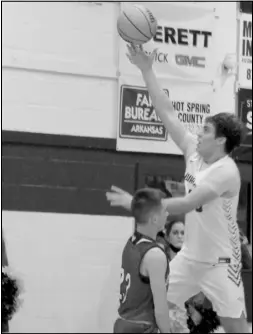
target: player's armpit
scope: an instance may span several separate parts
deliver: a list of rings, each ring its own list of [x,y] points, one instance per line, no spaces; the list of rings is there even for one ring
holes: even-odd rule
[[[197,209],[220,196],[207,184],[203,184],[198,186],[194,189],[188,194],[184,197],[175,198],[169,199],[164,199],[163,202],[167,210],[170,214],[185,214],[192,211]]]
[[[161,333],[169,333],[170,329],[169,310],[167,302],[166,287],[165,277],[167,270],[168,263],[166,256],[162,250],[158,248],[153,248],[147,252],[143,260],[143,265],[148,275],[150,280],[150,284],[153,296],[155,311],[155,315],[157,324]]]

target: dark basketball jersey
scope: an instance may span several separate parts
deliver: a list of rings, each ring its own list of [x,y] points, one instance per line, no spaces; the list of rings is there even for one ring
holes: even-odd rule
[[[149,278],[141,275],[140,270],[141,263],[144,256],[149,250],[155,247],[160,248],[155,241],[137,232],[136,232],[128,241],[123,251],[122,260],[120,294],[120,305],[118,311],[120,317],[126,320],[135,321],[142,321],[150,323],[155,323],[154,306],[153,297],[149,280]],[[167,270],[166,277],[168,273],[168,268]]]

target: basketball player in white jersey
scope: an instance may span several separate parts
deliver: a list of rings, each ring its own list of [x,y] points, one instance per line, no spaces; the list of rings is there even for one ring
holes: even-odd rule
[[[184,247],[170,264],[170,269],[168,295],[168,301],[182,308],[186,300],[202,291],[209,299],[220,318],[224,330],[229,333],[249,333],[246,316],[243,285],[241,275],[241,251],[237,221],[237,211],[240,187],[240,176],[237,166],[229,155],[235,147],[240,145],[242,133],[242,127],[234,115],[227,113],[223,113],[207,118],[202,132],[196,138],[186,131],[178,119],[171,102],[160,87],[152,68],[156,50],[149,57],[140,47],[128,46],[128,59],[140,69],[157,113],[174,141],[184,154],[186,163],[185,183],[186,191],[185,197],[165,199],[164,204],[170,214],[186,214],[186,226]],[[107,193],[107,199],[115,206],[119,205],[129,209],[131,202],[131,195],[114,187],[111,192]]]

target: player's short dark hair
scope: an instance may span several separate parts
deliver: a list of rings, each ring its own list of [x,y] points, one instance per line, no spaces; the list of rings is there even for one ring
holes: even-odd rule
[[[144,224],[148,221],[149,215],[153,212],[158,211],[161,207],[162,203],[162,199],[166,197],[165,196],[162,191],[161,191],[157,189],[148,188],[144,188],[139,190],[134,194],[133,199],[131,205],[131,209],[132,215],[135,219],[136,224]]]
[[[229,154],[237,147],[240,146],[244,133],[242,124],[236,115],[227,112],[223,112],[206,118],[206,122],[213,124],[215,128],[216,133],[216,137],[224,137],[226,138],[225,149],[226,153]]]

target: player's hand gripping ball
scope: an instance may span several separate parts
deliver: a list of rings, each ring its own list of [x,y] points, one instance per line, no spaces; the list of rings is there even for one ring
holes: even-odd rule
[[[131,44],[140,45],[146,43],[152,39],[155,35],[157,30],[157,21],[151,11],[143,6],[139,5],[127,5],[122,11],[117,21],[117,28],[118,32],[122,39]]]

